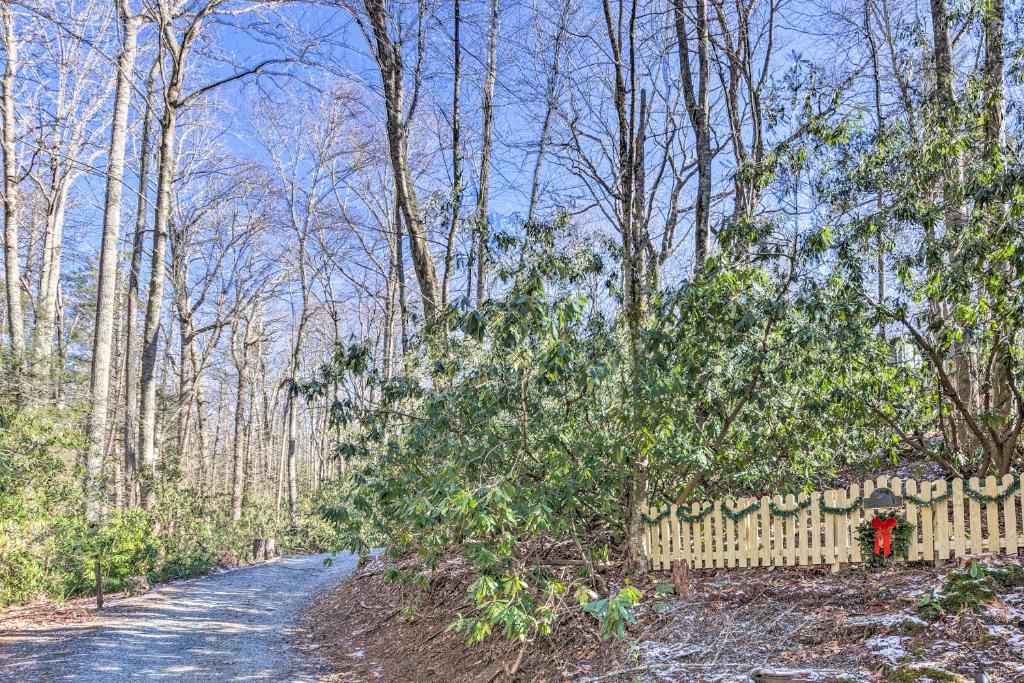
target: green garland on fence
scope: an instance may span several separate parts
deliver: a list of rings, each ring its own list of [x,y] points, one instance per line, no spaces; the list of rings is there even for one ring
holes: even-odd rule
[[[769,503],[769,508],[773,516],[781,518],[789,518],[794,517],[812,504],[809,498],[808,500],[797,502],[793,508],[787,509],[779,507],[776,503],[772,502]]]
[[[670,511],[667,507],[659,514],[655,517],[651,517],[646,514],[642,514],[643,520],[650,525],[658,524],[664,519],[670,515]]]
[[[676,517],[683,522],[690,523],[701,521],[718,508],[724,516],[734,522],[738,522],[761,508],[761,500],[756,500],[742,509],[735,509],[736,501],[731,499],[728,506],[724,500],[716,504],[713,501],[696,513],[689,513],[680,508],[676,509]],[[968,483],[964,483],[964,493],[969,497],[981,503],[997,503],[1005,500],[1020,490],[1022,485],[1022,476],[1015,476],[1003,492],[995,495],[988,495],[974,489]],[[937,487],[932,485],[931,498],[927,500],[917,495],[907,493],[903,494],[904,499],[919,506],[933,506],[950,498],[953,494],[952,487],[947,484],[946,492],[937,495]],[[830,506],[819,500],[820,510],[824,513],[834,515],[845,515],[861,507],[864,499],[864,495],[860,495],[844,506]],[[769,510],[773,516],[781,518],[791,518],[811,506],[811,500],[797,502],[793,508],[784,508],[770,501]],[[670,508],[665,508],[655,517],[641,515],[646,523],[653,525],[659,523],[671,514]]]
[[[726,517],[735,522],[738,522],[751,513],[760,509],[761,505],[761,501],[755,500],[754,502],[741,510],[735,510],[735,501],[732,502],[733,506],[731,510],[726,506],[724,501],[722,502],[721,507],[722,514]]]
[[[937,488],[933,484],[931,491],[931,495],[930,499],[926,500],[916,495],[904,492],[903,496],[905,500],[912,502],[920,506],[931,506],[944,501],[952,496],[952,489],[947,485],[947,491],[940,495],[936,495]]]
[[[715,504],[711,503],[707,507],[695,514],[687,513],[681,508],[677,509],[676,514],[677,518],[687,523],[691,523],[699,521],[708,516],[715,508]],[[652,525],[659,523],[671,514],[670,508],[665,508],[655,517],[651,517],[645,514],[641,515],[645,522]]]
[[[979,502],[986,503],[996,503],[1001,502],[1013,495],[1021,489],[1021,476],[1015,476],[1002,493],[990,496],[972,488],[969,483],[964,482],[964,493],[969,497]],[[948,486],[944,494],[936,495],[937,488],[933,485],[930,499],[926,500],[916,495],[905,493],[903,498],[920,506],[931,506],[949,499],[953,494],[952,487]]]
[[[1016,476],[1002,493],[991,496],[982,493],[971,488],[969,484],[965,484],[965,493],[971,498],[979,502],[992,503],[1001,502],[1013,495],[1021,488],[1021,476]]]
[[[860,508],[863,502],[863,495],[859,495],[846,506],[830,506],[822,502],[819,507],[823,512],[834,515],[844,515]]]
[[[677,509],[676,515],[681,520],[688,523],[699,521],[708,516],[715,509],[715,505],[713,502],[705,508],[697,513],[687,513],[681,508]]]

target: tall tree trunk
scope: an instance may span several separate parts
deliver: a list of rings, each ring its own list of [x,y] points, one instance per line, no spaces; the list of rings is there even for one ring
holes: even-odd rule
[[[561,77],[561,54],[567,31],[570,12],[570,2],[562,2],[559,20],[553,41],[552,52],[552,60],[545,89],[545,112],[542,123],[538,145],[538,150],[533,171],[527,217],[527,224],[534,221],[539,199],[542,166],[547,148],[550,143],[550,133],[551,123],[558,105],[558,88]]]
[[[389,256],[386,284],[383,327],[382,361],[384,380],[392,380],[396,341],[395,326],[396,308],[398,303],[397,260],[398,255],[397,244],[401,239],[397,223],[386,236]]]
[[[138,504],[139,389],[140,377],[139,364],[135,362],[141,351],[139,347],[138,320],[144,240],[147,226],[146,222],[151,132],[152,110],[151,101],[157,64],[155,60],[148,77],[142,118],[143,122],[140,144],[139,168],[136,195],[136,212],[129,273],[125,320],[125,339],[124,352],[126,357],[124,441],[125,477],[128,494],[128,505],[133,506]]]
[[[403,355],[409,352],[408,307],[405,272],[404,244],[405,236],[403,228],[402,212],[396,199],[395,216],[395,235],[396,239],[395,248],[396,277],[398,289],[400,329]]]
[[[419,284],[425,317],[429,321],[436,320],[441,303],[440,285],[409,167],[408,154],[409,122],[415,109],[418,93],[418,74],[409,113],[405,112],[403,80],[404,76],[402,44],[392,39],[388,26],[388,17],[383,0],[363,0],[376,42],[374,54],[381,74],[385,104],[389,153],[395,184],[395,190],[409,237],[414,270]],[[423,25],[420,25],[420,57],[422,58]]]
[[[297,451],[297,414],[295,397],[290,395],[288,403],[287,440],[287,478],[289,509],[289,521],[290,527],[293,531],[298,528],[298,498]]]
[[[197,369],[194,363],[195,357],[194,345],[195,341],[193,335],[194,330],[190,316],[179,319],[179,352],[178,403],[177,451],[183,465],[189,460],[191,449],[191,436],[193,421],[194,392],[197,381]]]
[[[143,506],[148,509],[155,506],[156,426],[156,412],[157,366],[160,324],[164,292],[167,239],[172,199],[171,188],[176,167],[175,146],[176,106],[178,96],[178,87],[166,94],[160,126],[160,143],[157,173],[157,201],[154,224],[153,245],[143,340],[139,439],[139,462],[140,494]]]
[[[451,274],[453,267],[455,244],[460,216],[462,186],[460,144],[461,42],[460,38],[461,20],[461,0],[453,0],[454,4],[453,46],[454,54],[452,108],[452,170],[453,174],[451,200],[452,206],[447,240],[441,293],[443,306],[447,306]]]
[[[297,396],[289,385],[287,397],[287,422],[285,426],[287,435],[287,462],[289,517],[291,529],[297,528],[298,506],[297,459],[297,412],[296,408]],[[305,233],[299,233],[299,278],[301,290],[301,307],[289,364],[289,379],[294,383],[300,370],[300,357],[309,310],[309,287],[306,270],[306,250]]]
[[[138,19],[127,15],[123,2],[120,8],[124,34],[117,66],[115,98],[107,167],[107,175],[103,230],[102,234],[92,359],[90,373],[90,413],[88,426],[90,442],[86,458],[86,479],[85,494],[86,518],[89,523],[98,523],[100,512],[99,474],[102,470],[104,452],[103,446],[107,429],[109,384],[112,354],[118,265],[117,245],[120,226],[122,186],[124,170],[128,110],[131,96],[131,83],[137,51]]]
[[[234,425],[233,456],[232,503],[232,522],[241,521],[245,474],[245,463],[243,443],[246,379],[248,360],[248,349],[243,339],[241,346],[240,356],[236,358],[236,370],[237,374]]]
[[[60,176],[61,172],[55,160],[52,165],[52,183],[44,229],[43,252],[37,301],[32,360],[32,370],[41,390],[48,386],[52,390],[55,332],[59,291],[62,244],[68,190],[67,179]]]
[[[18,173],[16,149],[16,134],[14,86],[18,62],[17,40],[15,35],[14,16],[9,0],[4,0],[0,6],[4,27],[5,63],[2,98],[3,108],[4,216],[4,235],[5,277],[9,347],[14,367],[15,380],[19,382],[24,368],[26,348],[25,344],[19,247],[18,209]]]
[[[696,137],[696,152],[698,187],[695,209],[695,225],[694,262],[695,270],[701,270],[710,252],[710,219],[712,163],[709,92],[710,66],[709,55],[709,25],[707,13],[707,0],[697,0],[695,22],[698,59],[697,83],[695,84],[691,65],[689,40],[684,7],[682,0],[673,0],[681,78],[687,111]]]
[[[1005,128],[1006,109],[1005,90],[1005,0],[988,0],[983,4],[984,56],[984,156],[992,172],[1003,172],[1005,168],[1006,133]],[[1000,475],[1008,473],[1012,466],[1016,448],[1016,433],[1010,417],[1014,400],[1011,375],[1012,359],[1009,354],[1010,341],[1005,348],[994,349],[991,388],[985,389],[991,397],[990,411],[998,418],[999,425],[995,432],[995,452],[991,454]],[[989,231],[1001,230],[994,218],[1002,212],[1001,207],[984,211]],[[1003,278],[1012,282],[1012,274],[1002,264]]]
[[[483,126],[483,133],[476,216],[477,253],[476,257],[477,273],[476,308],[480,310],[487,295],[487,278],[489,231],[488,220],[488,205],[491,163],[492,132],[493,126],[493,100],[496,80],[497,58],[497,38],[499,26],[499,9],[498,0],[490,0],[490,23],[488,33],[488,59],[482,106]]]
[[[954,92],[955,75],[953,69],[952,46],[945,0],[930,0],[933,37],[933,55],[935,70],[935,105],[938,116],[946,118],[943,124],[952,132],[958,131],[957,103]],[[958,243],[963,229],[969,217],[962,198],[965,170],[965,161],[962,154],[954,153],[947,161],[942,186],[945,233],[953,242],[949,257],[950,263],[960,259]],[[962,404],[969,413],[977,414],[979,399],[974,377],[976,364],[975,354],[968,344],[958,342],[955,347],[953,364],[957,390]],[[971,455],[981,444],[968,426],[966,416],[957,410],[954,415],[958,444],[963,455]],[[947,317],[947,302],[937,301],[932,303],[933,313]],[[931,258],[928,267],[933,271],[947,267],[941,259]]]
[[[872,10],[873,0],[864,0],[863,11],[863,28],[869,49],[872,67],[874,105],[876,120],[875,140],[877,145],[881,143],[884,131],[884,122],[882,108],[882,79],[880,67],[879,50],[875,36],[872,19]],[[886,293],[886,277],[884,235],[883,225],[879,224],[877,228],[876,247],[877,297],[879,304],[884,304]],[[883,209],[883,190],[880,183],[875,192],[877,220],[881,221]],[[883,322],[879,322],[879,332],[885,339],[885,327]]]
[[[638,218],[637,208],[638,170],[642,163],[643,119],[646,107],[645,93],[640,98],[640,117],[637,116],[636,64],[635,59],[636,38],[637,0],[632,1],[627,15],[621,6],[613,13],[610,0],[603,0],[603,6],[606,29],[612,56],[614,83],[613,99],[617,124],[617,218],[622,241],[622,274],[623,296],[622,312],[628,332],[630,360],[630,380],[623,389],[623,401],[627,410],[629,428],[636,429],[643,423],[642,401],[633,388],[640,386],[644,354],[641,327],[645,315],[647,279],[645,271],[646,227]],[[623,446],[627,453],[623,503],[626,511],[625,541],[628,571],[638,573],[646,571],[647,563],[643,543],[644,522],[642,516],[647,500],[647,457],[628,436]],[[628,22],[627,44],[623,44],[623,18]]]
[[[1006,115],[1005,82],[1005,0],[986,0],[983,4],[983,26],[985,38],[984,55],[984,65],[985,111],[984,115],[986,152],[990,159],[996,159],[1003,153],[1006,139],[1005,122]]]

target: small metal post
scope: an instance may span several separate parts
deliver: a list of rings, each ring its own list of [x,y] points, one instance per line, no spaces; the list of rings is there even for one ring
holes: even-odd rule
[[[100,561],[97,558],[94,562],[94,569],[96,588],[96,597],[97,609],[101,610],[104,604],[103,583]]]

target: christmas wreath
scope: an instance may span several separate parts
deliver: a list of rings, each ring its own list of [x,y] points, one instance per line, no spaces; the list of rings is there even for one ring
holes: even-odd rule
[[[865,519],[857,528],[857,536],[863,557],[872,566],[888,566],[894,558],[906,558],[914,526],[902,515],[893,510],[888,512],[880,512],[870,519]]]

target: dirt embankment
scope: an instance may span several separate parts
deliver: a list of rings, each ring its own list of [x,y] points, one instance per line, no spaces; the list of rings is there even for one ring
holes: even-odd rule
[[[378,558],[314,603],[302,625],[310,632],[319,652],[331,663],[338,681],[386,681],[393,683],[419,681],[443,681],[447,683],[483,683],[494,680],[539,681],[575,680],[609,671],[622,663],[623,654],[620,646],[601,640],[590,617],[581,614],[562,624],[553,637],[522,645],[494,636],[473,647],[466,646],[466,635],[447,629],[459,612],[468,613],[466,589],[475,576],[459,559],[449,560],[433,573],[426,589],[403,587],[386,579],[388,562]]]
[[[626,643],[603,642],[592,618],[583,614],[562,624],[554,637],[521,646],[494,636],[476,647],[465,646],[465,635],[445,630],[459,612],[467,613],[466,588],[474,577],[464,564],[452,559],[432,575],[426,590],[404,588],[386,580],[387,563],[379,559],[315,602],[305,622],[319,651],[329,660],[338,681],[444,681],[474,683],[489,681],[678,681],[682,682],[839,681],[882,682],[939,681],[972,682],[983,672],[989,682],[1024,681],[1024,586],[1001,591],[977,613],[970,612],[933,621],[919,616],[916,608],[925,592],[941,586],[945,574],[955,566],[900,566],[882,571],[852,567],[834,575],[826,569],[776,569],[730,570],[695,574],[692,598],[656,597],[655,583],[668,583],[668,574],[652,574],[642,587],[646,596]]]

